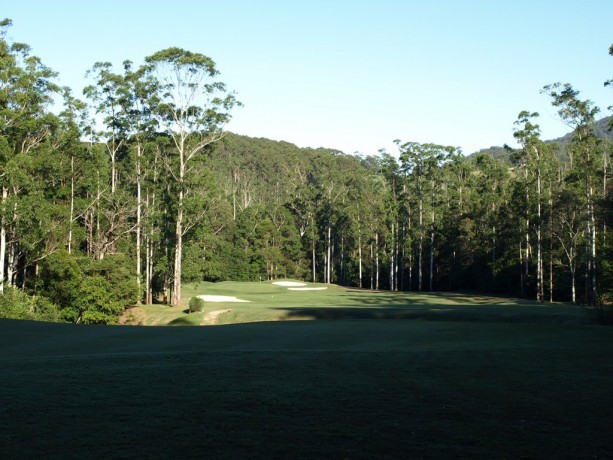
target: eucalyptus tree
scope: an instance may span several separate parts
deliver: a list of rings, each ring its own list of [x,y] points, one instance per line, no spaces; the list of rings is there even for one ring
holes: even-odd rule
[[[120,239],[135,229],[130,220],[134,207],[132,194],[124,187],[119,188],[120,172],[118,161],[127,159],[129,131],[134,119],[128,93],[128,83],[126,77],[114,71],[113,66],[110,62],[97,62],[86,75],[94,80],[94,84],[87,86],[82,93],[91,101],[95,115],[92,120],[92,125],[89,129],[92,138],[96,143],[96,147],[104,145],[109,161],[109,177],[98,177],[96,187],[96,205],[91,208],[96,221],[92,250],[94,257],[102,260],[107,253],[112,253]]]
[[[498,274],[504,270],[504,261],[499,260],[504,255],[505,245],[501,232],[512,227],[505,224],[504,213],[508,206],[508,191],[510,179],[510,173],[509,168],[499,161],[486,154],[479,154],[472,159],[474,168],[471,185],[474,194],[470,211],[472,218],[463,220],[461,231],[464,265],[472,278],[485,270],[489,269],[489,278],[492,283],[496,280]],[[482,260],[486,266],[481,267],[477,260]],[[473,280],[473,285],[477,284]]]
[[[208,147],[223,137],[223,128],[230,119],[230,112],[238,103],[233,93],[228,92],[224,83],[215,80],[219,73],[213,60],[203,54],[195,53],[174,47],[159,51],[146,58],[146,72],[157,80],[156,95],[158,100],[153,113],[159,125],[172,140],[174,149],[166,151],[165,159],[166,165],[174,182],[176,197],[174,264],[172,297],[171,303],[178,306],[181,301],[181,267],[183,250],[185,199],[190,190],[189,182],[199,156],[205,154]]]
[[[400,213],[401,209],[400,205],[400,201],[402,197],[404,184],[404,178],[397,160],[384,149],[379,151],[381,157],[380,168],[380,172],[384,177],[386,185],[380,189],[379,194],[381,195],[380,200],[384,207],[383,213],[385,217],[383,221],[385,227],[376,234],[376,238],[377,262],[379,253],[379,237],[384,236],[385,253],[389,267],[389,290],[397,290],[399,286],[399,265],[403,265],[400,255],[400,248],[404,244],[399,240],[405,236],[399,230],[401,218]]]
[[[15,232],[15,226],[19,218],[19,197],[28,191],[27,174],[25,169],[38,148],[49,138],[58,122],[57,117],[48,112],[54,96],[59,92],[59,87],[52,81],[58,76],[37,57],[30,54],[30,47],[22,43],[10,43],[6,37],[8,29],[12,24],[11,20],[5,19],[0,22],[0,180],[1,184],[0,209],[0,293],[2,293],[5,280],[13,281],[11,274],[14,272],[16,248],[18,236]],[[8,268],[8,277],[4,268]]]
[[[558,108],[558,113],[565,124],[573,129],[573,136],[568,148],[572,156],[577,157],[578,166],[583,182],[585,202],[585,211],[584,215],[585,223],[586,250],[585,289],[585,299],[587,304],[594,304],[598,301],[596,271],[597,241],[597,230],[595,216],[595,197],[597,190],[595,183],[598,169],[597,164],[598,158],[598,141],[593,132],[595,117],[599,110],[592,101],[579,99],[579,91],[575,90],[570,84],[555,83],[544,87],[542,91],[548,94],[552,99],[552,104]]]
[[[157,81],[141,67],[135,70],[131,61],[127,60],[123,64],[124,73],[118,77],[117,93],[119,106],[125,115],[123,128],[132,157],[132,162],[134,166],[134,183],[136,199],[136,221],[134,229],[135,237],[135,269],[137,284],[140,292],[142,281],[143,209],[148,204],[143,199],[143,189],[145,174],[156,168],[155,155],[158,146],[154,142],[157,123],[153,116],[153,110],[157,103],[155,92]],[[151,280],[146,271],[145,276],[146,291],[150,290]]]
[[[124,147],[127,140],[126,130],[130,115],[121,104],[122,96],[122,87],[125,83],[124,78],[113,71],[113,65],[109,62],[97,62],[85,75],[93,79],[95,83],[84,88],[83,93],[92,102],[95,113],[102,117],[102,126],[99,130],[92,126],[92,134],[98,139],[103,141],[109,156],[111,166],[110,177],[111,194],[116,193],[118,178],[117,161],[120,150]]]
[[[439,258],[441,262],[439,271],[446,279],[448,288],[451,289],[460,287],[462,269],[460,264],[465,258],[465,249],[463,244],[464,230],[471,218],[470,213],[472,205],[475,199],[471,185],[471,180],[474,173],[474,164],[462,154],[461,149],[458,148],[449,152],[440,171],[441,205],[441,219],[440,223],[442,239],[439,248]]]
[[[428,228],[430,253],[429,258],[429,289],[433,290],[434,276],[434,260],[436,207],[438,203],[440,182],[438,180],[439,169],[448,155],[454,152],[456,148],[429,143],[423,144],[415,142],[403,143],[396,141],[400,151],[401,168],[406,173],[409,186],[415,195],[418,218],[418,289],[423,290],[423,277],[422,273],[424,252],[423,247],[426,236],[424,214],[429,211],[430,216]]]
[[[536,270],[537,280],[536,301],[544,301],[543,257],[542,252],[542,154],[543,144],[539,137],[540,133],[540,126],[531,121],[540,115],[535,112],[521,111],[515,123],[514,137],[518,140],[522,147],[520,156],[524,170],[525,190],[525,258],[526,276],[528,272],[530,240],[529,236],[531,207],[530,194],[530,172],[534,167],[536,174],[536,239],[537,253]]]
[[[315,196],[317,220],[320,234],[320,239],[323,243],[323,281],[328,284],[332,282],[334,266],[333,262],[334,252],[334,245],[336,234],[340,229],[337,225],[339,213],[337,208],[347,190],[346,179],[336,157],[319,154],[312,159],[313,185],[316,189]]]
[[[73,253],[75,222],[77,218],[76,209],[77,196],[76,191],[77,186],[76,182],[76,178],[78,166],[75,161],[83,158],[85,148],[80,140],[82,133],[85,132],[87,124],[87,107],[85,103],[73,96],[71,88],[65,87],[62,90],[64,106],[60,114],[61,126],[61,131],[54,141],[54,150],[67,153],[66,154],[70,159],[70,173],[69,171],[70,188],[69,209],[67,243],[66,247],[69,254]]]

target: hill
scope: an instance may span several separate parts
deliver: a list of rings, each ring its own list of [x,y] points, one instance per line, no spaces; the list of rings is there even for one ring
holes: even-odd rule
[[[490,146],[492,147],[482,149],[467,156],[470,158],[480,154],[486,154],[509,165],[513,164],[512,155],[512,149],[500,146]],[[598,138],[611,140],[613,137],[613,130],[611,130],[610,125],[612,117],[606,117],[599,120],[595,123],[594,133]],[[564,158],[565,156],[565,147],[572,138],[573,134],[570,132],[567,134],[558,138],[544,141],[547,143],[559,143],[561,147],[560,152],[560,156]]]

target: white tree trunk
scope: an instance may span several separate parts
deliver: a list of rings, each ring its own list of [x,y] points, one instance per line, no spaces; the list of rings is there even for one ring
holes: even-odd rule
[[[180,306],[181,298],[181,281],[182,259],[182,253],[183,245],[182,243],[183,229],[182,225],[183,221],[183,203],[184,193],[181,187],[179,193],[178,207],[176,221],[175,236],[176,240],[175,245],[174,270],[173,279],[173,289],[171,303],[174,306]]]
[[[395,229],[395,225],[392,221],[392,226],[391,230],[392,240],[390,246],[390,256],[391,254],[390,261],[390,290],[393,291],[395,290],[394,268],[395,250],[395,235],[394,231]]]
[[[326,268],[326,283],[329,284],[331,283],[331,224],[332,223],[328,222],[327,235],[327,245]]]
[[[434,221],[435,215],[433,210],[431,213],[430,237],[430,255],[429,286],[429,290],[433,292],[433,284],[434,262]]]
[[[418,257],[418,290],[422,292],[422,273],[423,251],[423,208],[421,199],[420,198],[419,207],[419,234]]]
[[[70,208],[69,225],[68,244],[68,254],[72,253],[73,226],[74,214],[74,155],[71,158],[71,185]]]
[[[142,242],[141,244],[142,224],[142,207],[141,184],[141,146],[137,144],[136,181],[137,202],[136,219],[136,251],[136,278],[138,290],[138,297],[137,304],[141,304],[141,283],[142,285],[141,276],[141,250]]]
[[[362,256],[361,234],[359,234],[358,237],[358,248],[359,268],[359,288],[363,287],[362,279],[363,275]]]
[[[375,268],[375,289],[379,291],[379,236],[378,231],[375,235],[375,261],[376,259]]]
[[[0,223],[0,294],[4,293],[5,270],[6,248],[6,223],[3,214]],[[7,188],[3,185],[2,192],[2,207],[4,210],[5,203],[8,196],[8,192]]]

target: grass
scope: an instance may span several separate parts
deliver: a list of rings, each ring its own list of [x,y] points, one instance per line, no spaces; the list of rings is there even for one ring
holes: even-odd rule
[[[613,328],[588,324],[580,309],[563,305],[546,306],[513,300],[465,295],[423,295],[361,292],[334,288],[323,291],[288,291],[269,284],[222,283],[191,288],[189,296],[204,292],[245,298],[252,303],[215,305],[214,309],[231,309],[238,320],[263,322],[204,327],[81,326],[0,320],[0,457],[5,458],[389,458],[456,458],[479,459],[551,458],[613,458]],[[165,307],[153,307],[146,312],[165,322]],[[278,321],[278,319],[337,317],[334,321]],[[199,314],[185,315],[177,308],[175,321],[191,321]]]
[[[309,283],[307,287],[326,288],[325,290],[295,291],[267,282],[238,283],[234,282],[189,284],[183,288],[183,307],[172,307],[157,305],[145,306],[134,309],[131,324],[148,325],[196,325],[206,322],[204,318],[212,312],[229,311],[215,318],[214,324],[230,324],[267,321],[322,319],[413,319],[462,321],[561,322],[589,322],[589,318],[581,307],[562,304],[549,305],[517,299],[459,293],[405,293],[348,289],[333,285]],[[188,314],[187,304],[190,298],[202,294],[234,297],[250,301],[246,303],[224,302],[208,302],[203,312]]]

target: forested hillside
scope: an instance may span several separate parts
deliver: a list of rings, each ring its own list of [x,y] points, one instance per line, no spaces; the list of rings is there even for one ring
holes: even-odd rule
[[[482,149],[469,155],[469,159],[480,154],[487,154],[510,165],[515,165],[517,161],[517,156],[512,148],[505,146],[490,146],[492,147]],[[592,134],[597,138],[607,141],[611,141],[613,137],[613,131],[611,128],[613,121],[613,117],[604,117],[594,122]],[[544,141],[547,143],[556,143],[560,145],[556,152],[561,159],[568,161],[569,159],[566,149],[573,139],[574,133],[572,131],[567,134],[559,138]]]
[[[0,180],[2,188],[0,235],[0,310],[3,316],[99,323],[114,322],[123,309],[137,302],[181,304],[181,283],[208,280],[260,280],[288,277],[373,289],[408,290],[476,290],[535,298],[597,304],[609,300],[613,274],[610,167],[611,142],[595,134],[597,109],[569,85],[552,85],[545,88],[562,119],[574,129],[560,157],[560,144],[541,142],[537,114],[523,111],[515,122],[515,136],[520,144],[511,166],[484,153],[467,158],[453,147],[396,140],[398,151],[363,158],[328,149],[304,149],[291,144],[224,133],[223,128],[240,103],[218,78],[215,63],[206,56],[173,47],[145,58],[146,65],[136,68],[128,61],[118,70],[109,63],[93,63],[83,101],[56,83],[57,76],[22,44],[9,42],[5,36],[11,21],[4,20],[0,37]],[[51,110],[56,99],[64,100],[62,111]]]

